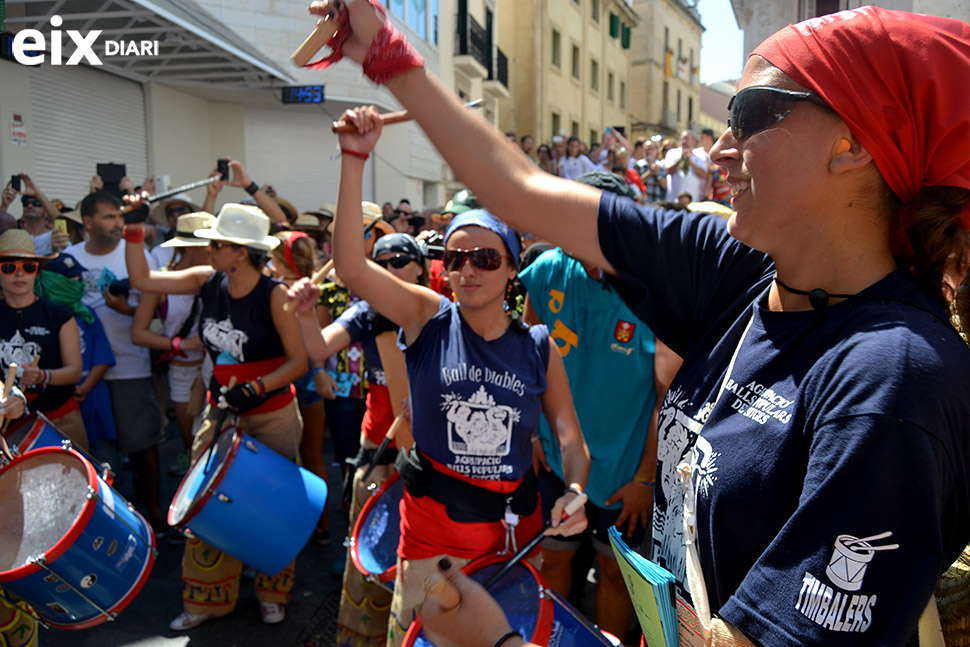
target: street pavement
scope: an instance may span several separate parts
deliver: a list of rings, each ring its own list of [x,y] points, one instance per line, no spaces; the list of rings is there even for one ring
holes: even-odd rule
[[[261,620],[252,580],[243,579],[237,609],[228,616],[210,621],[190,631],[177,633],[168,629],[169,622],[181,612],[181,561],[184,546],[169,545],[164,537],[158,540],[158,554],[149,579],[136,598],[114,621],[85,630],[40,629],[40,647],[183,647],[233,647],[266,646],[333,647],[335,643],[335,627],[345,550],[341,542],[346,533],[339,492],[339,484],[335,482],[337,493],[330,498],[329,514],[333,542],[325,547],[309,541],[297,559],[295,583],[285,621],[277,625],[264,625]],[[162,500],[165,504],[172,500],[181,478],[167,476],[167,470],[183,445],[173,424],[168,430],[168,438],[161,448]],[[129,470],[118,469],[115,489],[127,499],[131,499],[131,475]],[[330,474],[339,474],[339,468],[332,466]],[[333,455],[327,455],[329,466]]]

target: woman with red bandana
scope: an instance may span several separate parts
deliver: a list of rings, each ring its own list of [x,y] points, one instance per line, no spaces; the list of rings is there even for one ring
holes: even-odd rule
[[[970,351],[950,322],[950,309],[965,326],[970,314],[970,283],[967,279],[970,172],[966,87],[970,86],[970,27],[963,21],[864,7],[783,28],[752,53],[730,108],[730,126],[710,150],[713,162],[727,169],[734,212],[727,222],[705,215],[664,212],[548,176],[515,155],[487,123],[462,110],[450,91],[433,79],[367,1],[311,5],[311,11],[350,20],[342,50],[397,97],[475,194],[515,225],[560,245],[612,274],[629,305],[684,361],[660,411],[652,558],[675,574],[678,592],[711,632],[701,638],[712,644],[813,645],[903,645],[913,636],[923,610],[933,611],[933,584],[970,540],[970,484],[965,466],[970,458]],[[490,599],[449,567],[443,570],[464,595],[461,606],[447,611],[433,598],[421,612],[438,645],[518,647],[522,642]]]

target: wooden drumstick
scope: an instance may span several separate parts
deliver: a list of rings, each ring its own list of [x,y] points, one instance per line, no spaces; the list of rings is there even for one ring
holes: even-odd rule
[[[321,283],[333,267],[333,260],[331,259],[326,262],[323,266],[310,277],[310,282],[314,284]],[[293,310],[292,302],[288,301],[283,306],[284,313]]]
[[[431,598],[437,602],[443,611],[449,611],[457,607],[461,601],[461,595],[457,587],[441,573],[435,572],[430,575],[424,582],[424,588],[426,593],[426,597]]]
[[[291,60],[297,65],[301,67],[306,66],[317,52],[325,46],[337,31],[338,27],[335,17],[328,16],[318,23],[313,31],[303,42],[291,56]]]
[[[407,110],[404,111],[392,112],[383,114],[382,117],[384,125],[399,123],[414,119]],[[333,122],[332,127],[332,132],[338,134],[355,132],[358,129],[353,124],[347,123]],[[482,103],[481,98],[465,103],[463,107],[470,108],[476,108],[480,107]]]
[[[16,379],[17,367],[17,363],[10,363],[3,386],[2,396],[5,401],[8,397]],[[7,444],[5,437],[0,432],[0,444],[4,453],[9,459],[14,458]],[[0,416],[0,428],[6,424],[6,416]]]

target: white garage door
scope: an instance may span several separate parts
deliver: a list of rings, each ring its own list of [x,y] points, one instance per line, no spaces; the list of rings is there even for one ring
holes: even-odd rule
[[[336,200],[340,167],[336,136],[331,131],[332,117],[323,111],[313,111],[255,108],[247,107],[245,114],[245,164],[247,171],[258,184],[272,184],[280,197],[287,199],[300,211],[314,209],[324,204],[334,204]],[[373,176],[372,159],[365,164],[363,191],[364,200],[373,200]]]
[[[31,70],[31,99],[36,177],[39,188],[50,198],[59,198],[69,205],[74,205],[88,193],[88,186],[98,163],[126,163],[128,176],[138,186],[147,175],[147,148],[145,106],[143,88],[141,84],[105,72],[82,66],[54,66],[44,65]]]

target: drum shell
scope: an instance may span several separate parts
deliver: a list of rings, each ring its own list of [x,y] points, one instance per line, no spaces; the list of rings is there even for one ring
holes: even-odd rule
[[[86,498],[70,530],[53,546],[43,552],[47,567],[80,591],[99,607],[113,614],[119,613],[133,600],[148,579],[155,558],[155,538],[151,527],[132,506],[98,476],[89,462],[73,449],[43,447],[23,454],[0,471],[0,476],[17,465],[43,459],[45,455],[69,453],[84,467],[90,492],[98,495]],[[66,629],[84,629],[100,624],[109,619],[86,600],[38,565],[27,564],[0,573],[0,585],[31,605],[42,620],[53,626]]]
[[[261,572],[270,575],[278,573],[294,560],[311,535],[325,506],[327,493],[326,482],[237,429],[227,428],[222,434],[231,434],[231,443],[225,459],[220,461],[217,473],[205,482],[193,482],[193,477],[198,478],[197,466],[202,467],[208,456],[208,449],[202,452],[181,483],[169,511],[169,523],[185,530]],[[182,519],[177,519],[174,510],[177,502],[183,497],[191,497],[192,503]]]
[[[32,450],[44,447],[62,447],[64,442],[70,440],[59,431],[54,423],[41,413],[36,412],[16,422],[3,434],[8,442],[22,454]],[[106,464],[102,465],[95,457],[81,448],[72,444],[72,448],[76,451],[95,468],[101,478],[109,485],[113,485],[115,475]]]
[[[397,571],[396,552],[400,538],[400,502],[403,497],[404,483],[396,472],[385,480],[377,491],[373,493],[363,507],[355,522],[351,537],[350,549],[352,562],[359,572],[365,576],[376,577],[382,582],[393,586]],[[379,560],[381,555],[385,558],[382,571],[376,572],[371,567]],[[374,516],[386,514],[386,519]]]
[[[526,604],[516,604],[515,600],[504,605],[502,596],[495,597],[508,616],[513,629],[520,632],[529,640],[538,645],[552,645],[549,641],[553,627],[555,610],[552,602],[548,595],[548,584],[536,568],[527,562],[520,562],[488,590],[494,593],[514,576],[517,583],[526,577],[531,577],[536,586],[535,597],[536,614],[530,615],[525,613]],[[472,561],[461,570],[467,575],[481,584],[508,560],[510,556],[500,555],[489,555]],[[403,647],[427,647],[434,644],[423,635],[420,613],[408,630],[403,643]],[[526,619],[527,614],[531,622]]]

